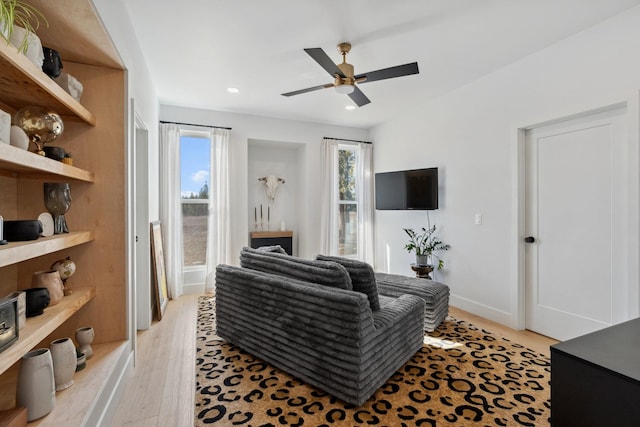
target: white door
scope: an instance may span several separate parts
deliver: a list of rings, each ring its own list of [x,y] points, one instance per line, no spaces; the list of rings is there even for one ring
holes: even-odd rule
[[[616,109],[529,130],[525,134],[526,178],[525,212],[526,302],[526,328],[561,341],[597,330],[626,319],[625,295],[627,288],[627,225],[626,114],[625,109]]]

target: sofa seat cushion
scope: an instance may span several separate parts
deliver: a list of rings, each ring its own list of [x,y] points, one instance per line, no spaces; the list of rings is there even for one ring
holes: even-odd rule
[[[319,255],[315,259],[323,261],[331,261],[336,262],[345,267],[351,279],[353,290],[366,294],[372,311],[377,311],[381,308],[379,300],[375,274],[373,269],[368,263],[361,261],[342,257]]]
[[[241,251],[240,256],[240,265],[244,268],[265,272],[313,283],[340,289],[353,290],[351,279],[345,267],[335,262],[303,259],[275,252],[268,252],[250,248],[245,246]]]

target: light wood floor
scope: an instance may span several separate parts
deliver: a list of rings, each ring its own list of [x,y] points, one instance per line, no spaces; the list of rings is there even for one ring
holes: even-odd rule
[[[163,427],[167,426],[184,427],[193,427],[195,378],[195,338],[198,295],[185,295],[176,300],[170,301],[162,321],[155,321],[149,330],[138,333],[138,348],[136,365],[128,379],[111,425],[115,427]],[[526,346],[549,357],[549,346],[557,341],[529,331],[517,331],[451,306],[449,314],[459,320],[463,320]]]

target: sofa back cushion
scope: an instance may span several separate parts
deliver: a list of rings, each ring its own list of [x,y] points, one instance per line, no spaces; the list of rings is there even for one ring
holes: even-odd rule
[[[315,260],[307,260],[276,252],[269,252],[245,247],[241,250],[240,257],[240,263],[241,267],[279,275],[326,286],[349,290],[353,289],[350,277],[346,269],[338,263],[334,262]]]
[[[378,295],[378,291],[375,276],[373,269],[368,263],[357,260],[333,256],[318,255],[316,258],[317,260],[337,262],[346,268],[351,280],[353,289],[355,291],[363,293],[367,296],[372,311],[376,311],[380,309],[380,305]]]

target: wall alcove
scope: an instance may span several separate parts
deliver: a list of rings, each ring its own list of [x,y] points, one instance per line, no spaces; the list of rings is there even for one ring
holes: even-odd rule
[[[299,143],[252,139],[248,139],[248,197],[247,204],[249,209],[248,226],[249,231],[280,231],[283,220],[287,231],[293,231],[293,255],[298,254],[298,240],[302,238],[299,234],[303,220],[299,213],[304,212],[303,205],[304,198],[301,193],[303,188],[303,176],[302,171],[305,157],[306,145]],[[264,183],[259,178],[271,175],[285,179],[285,183],[278,186],[274,202],[270,204],[266,193]],[[261,216],[262,207],[262,229],[260,225]]]

